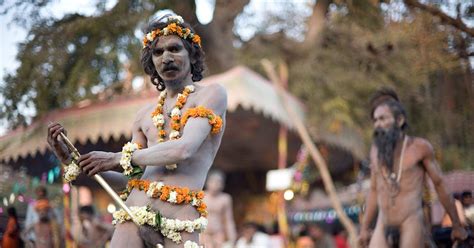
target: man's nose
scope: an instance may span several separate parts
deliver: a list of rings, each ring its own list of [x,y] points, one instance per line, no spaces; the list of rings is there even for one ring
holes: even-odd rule
[[[374,124],[374,128],[380,128],[381,126],[381,122],[379,121],[375,121]]]
[[[174,60],[174,59],[170,52],[165,51],[163,55],[163,63],[165,64],[169,64],[175,61]]]

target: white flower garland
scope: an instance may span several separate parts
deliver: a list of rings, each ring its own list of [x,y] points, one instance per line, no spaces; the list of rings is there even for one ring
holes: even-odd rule
[[[65,166],[64,169],[64,178],[67,183],[68,183],[76,179],[77,177],[81,172],[81,168],[77,165],[75,161],[73,160],[70,164]]]
[[[206,218],[200,217],[194,220],[186,220],[170,219],[160,216],[160,214],[155,212],[151,210],[149,206],[137,207],[132,206],[130,209],[136,218],[137,224],[142,225],[146,224],[157,229],[159,229],[163,236],[169,239],[178,244],[182,242],[182,238],[180,232],[187,231],[185,232],[192,233],[195,231],[204,231],[207,226],[208,222]],[[131,218],[126,211],[121,209],[113,213],[113,224],[123,223],[131,220]]]
[[[199,246],[199,244],[195,242],[191,241],[189,241],[189,240],[184,243],[184,248],[203,248],[203,246]]]
[[[195,242],[189,240],[184,243],[184,248],[202,248],[205,246],[199,246],[199,244]],[[163,248],[165,247],[161,244],[157,244],[156,247],[159,248]]]
[[[120,165],[121,165],[124,171],[124,175],[128,176],[132,174],[133,170],[133,167],[131,161],[133,152],[139,149],[139,145],[136,143],[129,142],[125,144],[122,149],[122,153],[120,161]]]

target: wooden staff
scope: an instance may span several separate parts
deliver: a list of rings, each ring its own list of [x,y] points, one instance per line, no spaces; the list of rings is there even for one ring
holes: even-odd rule
[[[295,128],[308,151],[321,175],[324,187],[328,195],[332,205],[336,212],[342,224],[348,232],[350,241],[352,247],[358,247],[357,238],[357,232],[353,223],[344,211],[341,203],[339,199],[333,182],[326,163],[318,149],[314,144],[306,127],[295,111],[290,106],[281,83],[281,79],[277,75],[272,63],[265,58],[261,63],[270,79],[273,83],[277,90],[278,95],[282,101],[282,103],[290,119],[294,122]],[[286,71],[287,69],[286,65],[281,65],[281,69]]]
[[[136,220],[135,216],[134,215],[130,209],[124,202],[110,186],[103,178],[101,175],[97,174],[96,173],[93,177],[106,191],[119,206],[127,212],[131,218],[133,222],[139,226],[140,226]],[[80,154],[69,139],[61,132],[60,134],[61,138],[65,141],[66,145],[71,152],[72,158],[77,161],[79,159],[80,155]]]

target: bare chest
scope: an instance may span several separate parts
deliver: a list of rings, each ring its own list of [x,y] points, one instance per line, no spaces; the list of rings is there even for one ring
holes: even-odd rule
[[[377,181],[378,188],[385,189],[394,184],[402,191],[406,188],[409,189],[415,185],[422,183],[424,172],[422,164],[422,157],[416,149],[407,148],[402,158],[400,155],[394,158],[394,162],[393,169],[389,170],[386,166],[382,165],[377,158],[375,158]]]
[[[159,134],[158,133],[158,128],[154,124],[152,118],[152,114],[156,107],[156,105],[150,105],[143,117],[141,118],[140,127],[143,134],[147,140],[148,147],[152,146],[158,143]],[[171,112],[174,107],[176,102],[172,99],[168,99],[165,103],[162,114],[164,118],[164,123],[163,128],[167,136],[166,137],[165,141],[169,140],[169,135],[173,129],[172,128],[172,124],[173,122],[171,116]],[[197,106],[197,103],[191,100],[190,99],[180,111],[182,115],[186,113],[189,109]],[[181,127],[179,131],[182,136],[183,127]]]

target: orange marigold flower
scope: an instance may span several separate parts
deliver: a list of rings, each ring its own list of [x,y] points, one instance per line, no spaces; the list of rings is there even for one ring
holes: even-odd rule
[[[201,39],[199,35],[195,34],[192,39],[192,41],[200,46],[201,46]]]
[[[180,117],[176,115],[172,117],[172,120],[175,121],[179,121]]]
[[[199,199],[203,199],[204,197],[204,192],[203,191],[199,191],[197,194],[197,197],[195,198]]]
[[[182,28],[179,26],[177,26],[177,30],[176,32],[181,38],[183,35]]]
[[[162,129],[162,130],[159,131],[159,135],[163,137],[166,136],[166,131]]]
[[[171,123],[171,126],[173,130],[179,131],[180,129],[180,124],[176,123]]]
[[[184,200],[184,197],[182,195],[178,194],[176,198],[177,204],[181,204]]]
[[[160,200],[165,201],[167,200],[168,196],[167,194],[162,193],[160,197]]]
[[[172,23],[167,26],[167,27],[170,33],[176,33],[177,29],[177,27],[176,23]]]
[[[190,191],[189,188],[185,187],[183,187],[182,190],[182,194],[184,195],[188,195]]]

